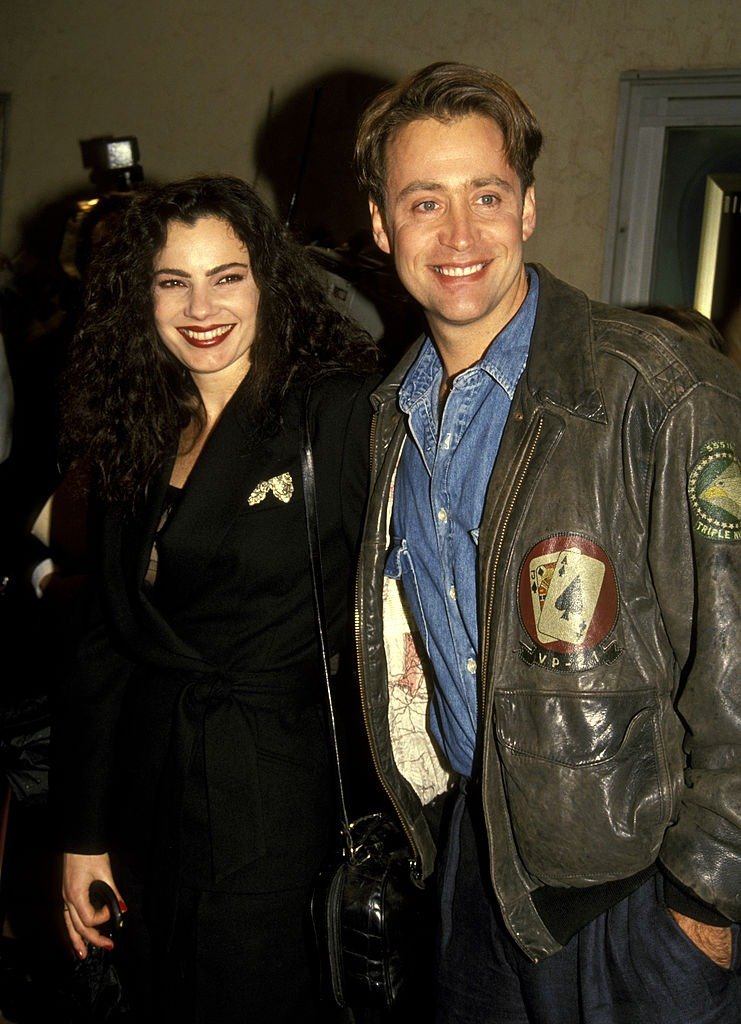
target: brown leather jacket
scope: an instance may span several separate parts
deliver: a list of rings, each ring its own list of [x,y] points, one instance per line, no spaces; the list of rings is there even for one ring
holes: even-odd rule
[[[479,533],[479,596],[480,776],[489,842],[491,877],[509,930],[534,961],[561,948],[536,908],[533,894],[545,887],[584,889],[629,879],[657,863],[694,896],[733,921],[741,917],[739,799],[741,712],[739,693],[739,564],[741,560],[741,376],[730,361],[656,319],[591,301],[538,266],[540,297],[528,363],[517,388],[489,486]],[[397,584],[384,576],[390,495],[406,428],[397,404],[398,386],[417,354],[418,342],[376,392],[372,438],[372,490],[359,568],[356,621],[363,706],[376,769],[404,824],[424,876],[431,872],[436,850],[422,807],[449,785],[449,777],[425,729],[428,685]]]

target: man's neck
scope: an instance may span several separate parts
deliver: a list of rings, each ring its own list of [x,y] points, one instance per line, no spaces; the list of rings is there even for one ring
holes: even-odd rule
[[[508,302],[503,302],[484,320],[471,324],[453,324],[438,318],[428,317],[428,327],[443,364],[444,376],[449,381],[460,372],[476,364],[482,357],[492,343],[518,312],[528,294],[529,284],[526,270],[523,264],[521,281]]]

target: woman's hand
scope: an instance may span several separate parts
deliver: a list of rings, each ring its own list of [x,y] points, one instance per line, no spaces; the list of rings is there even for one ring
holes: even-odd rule
[[[65,853],[63,857],[63,880],[62,889],[65,924],[75,952],[79,959],[86,959],[88,944],[107,949],[113,949],[113,940],[99,932],[98,928],[109,920],[110,914],[106,906],[97,911],[90,902],[89,889],[91,882],[97,879],[107,882],[115,892],[123,912],[126,908],[113,879],[108,854],[88,855]]]

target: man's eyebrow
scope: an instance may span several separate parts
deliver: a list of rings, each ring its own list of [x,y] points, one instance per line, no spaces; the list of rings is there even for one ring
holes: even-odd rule
[[[417,192],[428,191],[439,191],[443,189],[442,185],[433,181],[422,180],[420,179],[411,182],[400,191],[397,198],[402,199]]]
[[[411,195],[421,192],[447,191],[447,187],[438,182],[422,179],[417,179],[406,185],[398,194],[397,200],[401,200]],[[494,186],[511,193],[515,191],[513,184],[508,180],[496,175],[473,179],[464,183],[464,187],[476,189]]]
[[[206,271],[205,276],[210,277],[222,273],[231,268],[238,267],[249,270],[249,264],[237,261],[233,261],[213,268]],[[187,278],[192,277],[187,271],[177,268],[160,267],[154,270],[154,275],[165,274]]]
[[[516,190],[512,182],[499,176],[494,175],[481,179],[476,179],[470,182],[470,186],[474,188],[483,188],[491,186],[495,186],[505,191],[512,193]]]

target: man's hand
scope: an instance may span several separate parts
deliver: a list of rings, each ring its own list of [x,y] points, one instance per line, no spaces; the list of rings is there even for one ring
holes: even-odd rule
[[[672,915],[679,926],[693,943],[697,947],[714,962],[724,968],[729,969],[731,965],[732,945],[731,927],[721,927],[705,924],[671,909]]]

